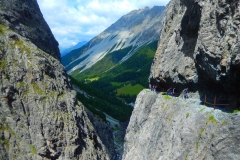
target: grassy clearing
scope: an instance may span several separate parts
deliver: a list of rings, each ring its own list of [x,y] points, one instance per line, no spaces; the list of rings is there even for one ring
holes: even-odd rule
[[[94,81],[97,81],[100,77],[97,76],[97,77],[85,79],[92,82]]]
[[[141,85],[139,84],[137,84],[133,86],[130,84],[127,85],[121,88],[117,89],[117,95],[121,95],[121,94],[125,95],[129,94],[130,95],[136,95],[143,89],[145,88]]]

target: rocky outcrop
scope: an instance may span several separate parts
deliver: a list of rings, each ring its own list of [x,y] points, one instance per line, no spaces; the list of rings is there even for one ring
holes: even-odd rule
[[[115,155],[117,154],[115,150],[114,143],[113,144],[114,140],[113,134],[111,128],[111,127],[108,122],[104,122],[100,117],[96,116],[90,112],[90,111],[86,109],[88,116],[90,120],[93,124],[94,129],[100,138],[105,147],[108,149],[108,154],[111,155],[112,155],[111,160],[117,160]]]
[[[1,0],[0,3],[0,24],[7,26],[12,30],[24,37],[28,39],[42,50],[51,55],[57,59],[60,60],[59,50],[58,47],[58,43],[55,39],[49,27],[44,19],[42,14],[41,13],[38,5],[36,0],[10,0],[12,1],[5,0]]]
[[[145,90],[138,95],[132,115],[126,133],[123,160],[140,160],[151,159],[171,160],[188,159],[195,160],[210,159],[223,160],[227,159],[236,160],[240,159],[240,151],[239,147],[240,139],[240,116],[239,112],[235,114],[229,112],[229,107],[222,108],[222,110],[216,109],[202,105],[200,98],[204,95],[228,98],[228,102],[232,108],[236,107],[239,100],[240,72],[240,52],[239,48],[240,22],[239,1],[216,0],[214,1],[206,0],[172,0],[167,7],[163,24],[160,34],[161,38],[154,58],[149,79],[151,84],[158,84],[158,89],[165,88],[174,87],[181,91],[184,87],[188,87],[191,92],[190,99],[184,100],[181,98],[172,97]]]
[[[9,1],[5,0],[0,2],[0,13],[1,17],[0,32],[0,124],[0,160],[15,159],[104,159],[106,160],[114,158],[114,153],[105,146],[89,118],[89,114],[87,114],[83,105],[75,99],[76,93],[72,89],[71,84],[64,68],[59,61],[60,54],[57,48],[57,43],[43,19],[38,7],[36,0],[30,1],[26,0],[16,1]]]
[[[195,99],[189,99],[185,100],[181,98],[170,97],[166,95],[157,94],[148,90],[143,90],[138,96],[135,105],[134,110],[129,123],[126,134],[125,139],[123,160],[147,160],[145,159],[154,160],[158,159],[161,160],[199,160],[206,159],[225,160],[227,159],[236,160],[240,159],[240,150],[239,146],[240,140],[240,130],[239,126],[240,122],[240,114],[226,113],[219,110],[207,107],[203,105],[199,105],[199,100]]]
[[[171,86],[176,86],[180,91],[184,87],[188,86],[192,92],[196,92],[201,96],[207,93],[209,95],[215,95],[223,97],[227,97],[232,106],[236,106],[239,100],[240,72],[240,45],[239,41],[240,29],[240,22],[239,1],[215,0],[217,1],[193,0],[172,0],[168,6],[160,35],[161,39],[152,65],[150,78],[152,78],[152,83],[157,82],[159,76],[168,82],[161,86],[167,88]]]

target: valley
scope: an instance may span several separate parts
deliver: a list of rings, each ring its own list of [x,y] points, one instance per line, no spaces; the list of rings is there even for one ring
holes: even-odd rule
[[[42,160],[176,160],[240,160],[240,93],[240,51],[239,34],[240,14],[239,10],[240,2],[228,0],[172,0],[165,6],[155,6],[134,10],[124,15],[102,32],[87,42],[81,41],[77,42],[76,34],[74,42],[64,37],[63,41],[68,42],[65,46],[77,45],[66,50],[60,54],[59,45],[52,32],[59,31],[63,36],[68,30],[61,27],[50,29],[38,5],[39,0],[0,0],[0,7],[0,144],[0,160],[7,160],[31,159]],[[63,24],[70,18],[85,19],[85,24],[91,18],[104,24],[104,19],[91,16],[85,17],[76,13],[78,11],[85,11],[80,1],[64,1],[66,5],[44,1],[43,9],[58,13],[50,8],[58,7],[61,11],[61,15],[70,14],[56,23],[56,17],[50,18],[54,24]],[[183,98],[183,93],[179,97],[167,95],[164,91],[172,86],[178,94],[185,90],[188,96]],[[61,9],[70,4],[76,16],[71,15],[67,8]],[[71,30],[79,31],[84,28],[71,27]],[[154,84],[156,91],[149,89]],[[98,13],[104,9],[99,8]]]

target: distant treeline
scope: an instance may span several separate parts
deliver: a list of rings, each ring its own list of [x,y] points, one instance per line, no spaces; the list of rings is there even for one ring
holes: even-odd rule
[[[133,108],[125,104],[126,103],[136,102],[135,101],[137,95],[131,95],[127,92],[117,95],[117,89],[121,88],[128,84],[134,85],[139,84],[144,87],[148,89],[148,81],[149,73],[153,58],[155,54],[157,47],[157,41],[155,41],[146,46],[145,46],[140,49],[131,57],[126,61],[115,67],[107,72],[102,72],[118,61],[125,55],[129,52],[130,48],[123,49],[108,55],[93,66],[87,70],[80,73],[77,71],[73,73],[74,78],[71,77],[72,82],[87,93],[96,98],[87,98],[82,95],[78,95],[78,99],[87,107],[91,107],[102,112],[104,112],[116,119],[121,121],[125,121],[129,119]],[[100,77],[95,81],[87,81],[87,84],[83,83],[87,79],[95,79],[96,77]],[[102,117],[104,115],[97,114]]]
[[[94,113],[105,119],[103,115],[97,112],[98,110],[107,114],[118,120],[123,122],[128,120],[130,118],[132,111],[133,110],[131,106],[125,104],[119,99],[112,95],[108,94],[107,94],[96,88],[89,85],[83,83],[77,80],[72,77],[70,77],[73,84],[77,85],[80,89],[85,91],[90,95],[94,97],[92,98],[86,98],[84,95],[80,94],[77,95],[77,99],[85,105],[88,109],[92,111],[94,107]]]

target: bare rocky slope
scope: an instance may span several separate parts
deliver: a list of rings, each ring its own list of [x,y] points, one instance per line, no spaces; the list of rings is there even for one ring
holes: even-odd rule
[[[72,87],[66,72],[59,60],[60,55],[57,42],[54,38],[40,11],[36,0],[14,0],[10,1],[6,0],[0,0],[0,79],[1,77],[0,92],[0,160],[17,159],[100,159],[106,160],[109,159],[114,159],[114,152],[113,141],[107,125],[101,123],[101,120],[97,119],[88,111],[84,107],[81,103],[76,100],[76,94]],[[104,142],[100,139],[104,139]]]
[[[236,106],[240,98],[239,90],[240,82],[240,45],[239,41],[240,29],[240,20],[239,1],[217,0],[212,1],[208,0],[207,1],[201,0],[196,1],[192,0],[182,0],[178,1],[174,0],[168,5],[160,37],[161,37],[152,66],[150,76],[152,84],[157,81],[159,76],[168,81],[164,84],[159,83],[159,86],[166,88],[174,86],[181,90],[185,87],[189,87],[192,92],[198,93],[199,97],[206,94],[213,97],[215,95],[222,98],[227,98],[232,106]]]
[[[126,51],[118,56],[122,57],[118,62],[122,62],[126,60],[141,47],[146,45],[159,39],[158,33],[160,32],[161,25],[162,19],[164,15],[164,6],[155,6],[151,8],[147,7],[143,9],[134,10],[123,16],[100,34],[92,39],[87,44],[80,48],[72,51],[67,55],[62,57],[62,64],[65,66],[68,73],[76,72],[78,73],[83,71],[89,68],[108,54],[111,54],[115,52],[120,51],[125,49]],[[106,68],[107,71],[110,68]]]
[[[123,160],[240,160],[240,150],[239,146],[240,140],[240,114],[226,113],[220,110],[207,107],[203,105],[199,105],[199,100],[195,99],[186,99],[171,97],[147,90],[143,90],[138,96],[135,105],[126,133],[125,139]]]

